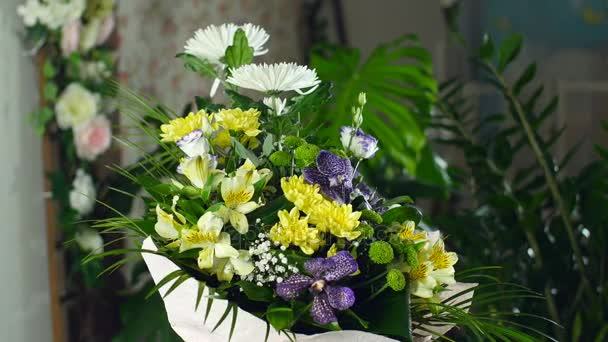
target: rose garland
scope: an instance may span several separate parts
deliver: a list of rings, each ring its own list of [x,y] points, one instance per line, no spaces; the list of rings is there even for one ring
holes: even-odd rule
[[[32,122],[39,134],[46,134],[58,144],[60,169],[50,175],[52,186],[52,197],[59,207],[58,221],[65,241],[75,241],[70,250],[80,260],[80,254],[103,252],[104,241],[98,232],[82,222],[93,219],[100,180],[95,175],[95,161],[109,149],[112,135],[109,115],[114,111],[108,100],[108,92],[103,81],[115,73],[115,59],[108,41],[115,28],[114,0],[28,0],[16,9],[25,24],[26,40],[34,46],[31,53],[38,55],[42,78],[42,106],[31,115]],[[74,269],[81,271],[87,286],[93,286],[99,265],[82,267],[76,263]]]

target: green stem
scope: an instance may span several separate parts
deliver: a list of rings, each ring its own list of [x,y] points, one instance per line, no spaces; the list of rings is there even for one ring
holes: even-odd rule
[[[406,316],[405,329],[406,329],[404,341],[409,342],[413,342],[413,332],[412,325],[410,301],[411,295],[411,289],[410,287],[411,281],[407,280],[406,286],[404,290],[405,292],[405,298],[406,302],[404,303],[406,308]]]
[[[527,137],[529,144],[533,151],[537,161],[541,167],[553,198],[556,204],[570,243],[581,278],[587,288],[591,289],[585,273],[585,268],[581,251],[575,237],[574,231],[565,202],[562,197],[555,177],[548,164],[537,140],[531,125],[528,120],[520,103],[509,87],[508,88],[505,81],[492,64],[486,62],[486,66],[492,71],[493,75],[500,84],[502,88],[505,97],[510,104],[521,123]]]
[[[350,287],[352,288],[358,288],[366,286],[384,277],[388,272],[389,271],[384,271],[376,276],[362,283],[357,284],[353,286]]]

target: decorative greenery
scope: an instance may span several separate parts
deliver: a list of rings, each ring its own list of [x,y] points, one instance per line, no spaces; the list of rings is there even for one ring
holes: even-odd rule
[[[332,82],[335,100],[318,112],[310,124],[313,130],[320,126],[327,127],[327,133],[349,124],[352,104],[360,92],[366,92],[368,103],[364,110],[366,119],[362,127],[379,138],[382,149],[371,167],[378,168],[380,162],[391,163],[396,170],[405,167],[411,176],[416,176],[419,181],[443,188],[449,184],[449,180],[442,164],[437,161],[427,142],[425,132],[431,117],[431,110],[437,100],[438,87],[432,73],[432,62],[430,54],[421,45],[416,36],[408,35],[389,43],[381,45],[372,51],[367,60],[362,61],[359,50],[345,47],[324,45],[316,48],[311,55],[311,64],[319,74],[320,78]]]
[[[608,241],[605,228],[606,216],[601,208],[607,205],[605,192],[607,167],[605,150],[598,145],[597,150],[604,159],[587,165],[577,176],[567,176],[563,170],[577,150],[577,145],[571,147],[562,160],[556,159],[552,151],[565,129],[543,129],[551,133],[547,135],[539,133],[556,111],[558,101],[556,97],[541,105],[544,87],[535,83],[536,63],[529,64],[512,83],[507,81],[505,75],[519,55],[523,39],[516,34],[497,45],[487,36],[474,60],[483,80],[494,88],[504,101],[503,111],[489,115],[482,112],[479,118],[474,117],[470,99],[463,95],[463,83],[457,80],[447,81],[441,88],[440,113],[434,117],[433,126],[452,134],[449,138],[438,141],[458,148],[466,160],[467,168],[454,173],[462,186],[453,195],[471,197],[471,204],[465,211],[446,213],[446,218],[437,221],[452,237],[451,244],[462,251],[463,261],[469,267],[486,264],[502,265],[503,279],[509,279],[544,294],[548,300],[545,306],[525,300],[514,300],[508,305],[502,305],[497,310],[520,310],[541,316],[549,314],[552,320],[561,324],[562,328],[537,320],[534,325],[525,319],[526,326],[545,332],[553,330],[560,341],[602,341],[608,330],[605,321],[607,307],[605,246]],[[516,163],[515,160],[526,160],[527,164]]]

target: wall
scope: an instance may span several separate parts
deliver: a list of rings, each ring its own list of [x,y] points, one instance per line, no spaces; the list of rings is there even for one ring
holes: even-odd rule
[[[2,334],[0,340],[20,342],[41,341],[51,341],[51,331],[46,250],[46,232],[43,206],[40,139],[29,126],[27,116],[36,106],[36,84],[33,63],[33,59],[23,56],[23,50],[18,33],[20,28],[15,9],[20,0],[1,0],[0,5],[0,77],[0,126],[2,130],[0,137],[0,195],[0,235],[2,239],[0,250],[0,277],[2,284],[0,288],[0,330]]]

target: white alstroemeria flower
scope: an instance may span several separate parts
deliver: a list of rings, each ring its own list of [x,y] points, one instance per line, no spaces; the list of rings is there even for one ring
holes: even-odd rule
[[[80,216],[89,214],[93,210],[96,199],[96,190],[91,176],[81,169],[76,170],[76,176],[72,184],[72,189],[69,194],[70,207],[76,210]]]
[[[207,61],[217,66],[224,66],[221,61],[228,47],[233,44],[234,36],[239,27],[245,32],[249,46],[254,49],[254,56],[266,54],[269,50],[264,48],[264,44],[268,41],[269,36],[263,28],[249,23],[239,26],[232,23],[227,23],[218,26],[214,25],[210,25],[205,28],[196,31],[194,37],[189,39],[186,43],[185,48],[185,52]]]
[[[100,18],[93,18],[85,25],[81,28],[79,47],[81,52],[87,52],[96,45],[97,37],[98,37],[102,22]]]
[[[367,159],[373,157],[378,150],[377,146],[378,142],[376,138],[363,132],[360,128],[356,129],[349,126],[343,126],[340,130],[340,139],[344,149],[351,152],[356,158]]]
[[[241,276],[245,276],[249,274],[254,271],[254,266],[251,260],[250,252],[243,250],[239,250],[237,256],[228,258],[220,259],[216,259],[216,262],[213,268],[213,270],[217,277],[219,281],[226,281],[230,282],[235,274]]]
[[[274,111],[277,116],[280,116],[285,108],[287,100],[286,99],[282,99],[278,97],[273,96],[271,97],[266,97],[263,99],[263,103]]]
[[[199,155],[195,157],[183,159],[178,168],[178,172],[184,174],[189,179],[193,186],[202,189],[209,181],[212,188],[218,185],[224,176],[224,171],[216,169],[217,165],[217,161],[216,157],[206,154],[204,155]]]
[[[294,91],[302,95],[309,94],[317,88],[320,82],[314,69],[312,70],[305,66],[298,65],[294,63],[287,63],[283,62],[276,64],[253,64],[245,65],[231,71],[231,76],[225,81],[236,86],[266,93],[271,92],[279,92]]]
[[[86,227],[80,227],[75,234],[75,240],[81,249],[86,252],[90,252],[93,254],[98,254],[104,252],[104,243],[103,239],[100,234],[96,230]]]
[[[97,114],[99,105],[99,96],[91,92],[78,83],[70,83],[59,97],[55,105],[55,112],[58,126],[62,129],[68,129],[86,122],[92,118]]]
[[[207,212],[201,217],[197,223],[197,229],[184,229],[181,233],[181,241],[180,252],[196,248],[201,248],[198,259],[198,266],[202,269],[208,269],[214,267],[217,258],[231,258],[239,256],[239,252],[231,246],[230,235],[221,231],[224,222],[212,212]]]
[[[225,204],[218,210],[218,214],[224,221],[224,223],[230,222],[233,227],[241,234],[247,233],[249,224],[246,215],[259,207],[259,204],[251,200],[255,191],[254,187],[246,177],[235,176],[231,178],[225,178],[221,184],[221,194]]]
[[[433,264],[429,260],[424,262],[420,262],[416,267],[412,268],[408,266],[404,270],[409,274],[409,278],[411,282],[411,293],[416,296],[423,298],[430,298],[433,296],[433,292],[434,288],[438,285],[437,280],[432,276],[433,268]]]
[[[176,211],[175,207],[179,198],[178,196],[174,196],[172,206],[172,213],[170,214],[161,209],[159,205],[156,206],[157,221],[154,227],[156,232],[162,237],[166,239],[174,240],[178,238],[181,229],[186,222],[186,220],[184,216]]]
[[[210,144],[202,129],[198,129],[191,132],[182,137],[181,139],[176,142],[177,146],[190,158],[208,154],[210,149]]]

